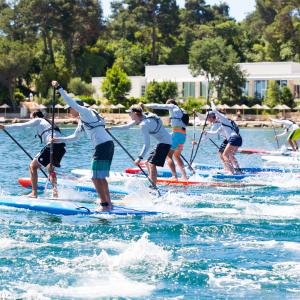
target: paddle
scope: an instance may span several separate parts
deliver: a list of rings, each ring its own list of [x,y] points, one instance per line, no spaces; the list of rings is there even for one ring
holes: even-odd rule
[[[180,155],[182,159],[186,162],[190,171],[192,171],[193,174],[197,173],[195,171],[186,158],[181,154],[182,155]]]
[[[7,129],[3,129],[4,132],[18,145],[21,150],[23,150],[24,153],[32,160],[33,160],[33,158],[24,148],[10,133],[5,130]],[[41,171],[45,176],[47,179],[48,177],[48,176],[44,170],[42,168]]]
[[[206,117],[203,127],[201,134],[199,138],[199,139],[195,153],[193,158],[190,162],[190,164],[191,166],[196,157],[197,153],[199,149],[200,144],[204,133],[205,128],[207,124],[207,120],[209,115],[207,112]]]
[[[109,132],[110,131],[106,129],[106,131],[113,139],[124,151],[132,160],[134,163],[135,159],[134,158],[128,151],[120,142],[116,137]],[[145,176],[151,184],[155,190],[157,190],[159,196],[161,196],[161,194],[159,190],[155,184],[152,180],[146,173],[139,164],[138,166],[141,171]]]
[[[196,130],[195,125],[195,121],[196,113],[197,112],[193,111],[193,141],[195,141],[195,132]],[[192,149],[190,157],[190,162],[191,162],[193,157],[195,144],[193,142]]]
[[[275,129],[274,125],[272,122],[272,126],[274,133],[277,144],[277,148],[280,149],[279,143],[276,130]]]
[[[53,141],[54,135],[54,129],[55,111],[55,96],[56,90],[53,86],[53,91],[52,108],[52,114],[51,131],[51,135],[50,152],[50,163],[52,172],[55,170],[52,170],[53,166],[53,149],[54,145]]]

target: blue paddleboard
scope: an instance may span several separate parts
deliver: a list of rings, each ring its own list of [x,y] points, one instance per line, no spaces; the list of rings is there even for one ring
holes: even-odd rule
[[[135,216],[144,215],[154,215],[159,214],[159,212],[153,211],[146,211],[137,209],[114,205],[112,210],[108,212],[99,212],[95,210],[97,204],[82,203],[78,202],[44,199],[42,198],[34,199],[22,196],[2,196],[0,200],[0,205],[24,209],[29,209],[29,210],[46,212],[51,214],[68,215],[131,215]]]

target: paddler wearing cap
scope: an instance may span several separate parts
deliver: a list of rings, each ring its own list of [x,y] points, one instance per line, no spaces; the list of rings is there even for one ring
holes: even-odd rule
[[[209,123],[214,124],[210,131],[205,131],[204,134],[206,135],[210,134],[212,135],[219,134],[224,137],[224,141],[219,148],[219,154],[221,159],[224,164],[224,170],[231,174],[240,174],[241,172],[240,167],[236,158],[235,155],[238,149],[242,144],[242,138],[239,133],[239,129],[234,121],[230,120],[223,114],[219,112],[216,108],[214,101],[211,102],[212,111],[208,111],[207,119]]]
[[[92,173],[92,180],[100,199],[100,205],[97,210],[102,211],[108,211],[112,209],[112,205],[107,181],[106,179],[109,175],[110,168],[114,153],[114,144],[110,136],[105,129],[105,120],[97,112],[84,107],[83,102],[78,99],[73,99],[67,95],[63,88],[59,85],[57,81],[52,81],[52,86],[56,88],[69,106],[72,117],[79,118],[78,126],[72,135],[65,137],[56,138],[53,140],[62,142],[67,141],[73,141],[77,139],[85,132],[91,141],[94,148],[94,153],[91,165]]]
[[[297,141],[300,137],[300,129],[299,127],[294,121],[285,119],[278,120],[276,119],[271,119],[272,122],[278,124],[283,125],[281,126],[285,129],[281,134],[277,134],[275,137],[277,138],[286,135],[284,134],[288,134],[287,141],[290,145],[291,146],[293,151],[298,151],[298,146]]]
[[[53,166],[50,162],[50,149],[52,130],[52,123],[44,116],[43,111],[37,110],[32,112],[30,116],[32,120],[24,123],[19,123],[8,125],[0,125],[0,129],[11,130],[18,130],[26,128],[34,128],[36,131],[36,137],[39,137],[40,141],[44,146],[41,151],[37,154],[31,162],[29,166],[30,175],[31,179],[32,191],[28,196],[32,198],[37,198],[38,194],[37,190],[38,180],[38,168],[46,167],[49,173],[49,179],[51,183],[52,187],[52,197],[57,198],[58,196],[56,175],[54,171],[54,167],[60,167],[60,163],[66,151],[65,148],[65,144],[61,142],[55,141],[53,145]],[[61,137],[61,132],[59,128],[56,124],[53,124],[54,128],[53,134],[55,138]]]
[[[144,139],[144,144],[140,153],[134,163],[138,166],[141,162],[143,158],[144,159],[149,150],[150,146],[150,137],[152,136],[159,142],[148,157],[146,163],[150,178],[155,185],[157,181],[157,166],[163,167],[167,156],[170,150],[172,142],[172,138],[170,133],[166,130],[161,119],[155,114],[151,113],[143,113],[143,104],[141,103],[138,105],[134,105],[130,107],[130,109],[126,110],[131,118],[132,122],[126,125],[119,126],[115,126],[110,129],[115,130],[127,130],[131,127],[135,125],[139,125]]]
[[[171,170],[173,179],[177,180],[177,176],[176,167],[173,160],[173,156],[180,170],[182,175],[181,179],[184,181],[188,181],[187,176],[181,156],[186,139],[186,128],[188,125],[188,116],[185,110],[181,109],[178,105],[175,99],[168,99],[165,104],[160,104],[154,103],[144,104],[145,107],[153,109],[160,109],[169,111],[171,127],[172,127],[172,142],[171,149],[168,154],[167,159],[168,165]]]

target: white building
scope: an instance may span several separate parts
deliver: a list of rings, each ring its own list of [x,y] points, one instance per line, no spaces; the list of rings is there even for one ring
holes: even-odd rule
[[[296,99],[300,97],[300,63],[288,62],[260,62],[258,63],[240,63],[239,65],[246,75],[245,95],[255,97],[262,98],[265,94],[269,80],[276,80],[280,86],[288,86]],[[147,84],[148,83],[155,80],[156,82],[169,81],[176,82],[178,87],[178,93],[179,97],[186,98],[190,96],[195,97],[206,96],[207,92],[207,82],[204,76],[193,77],[187,65],[157,65],[155,66],[146,66],[145,71],[145,77],[139,76],[134,76],[130,77],[132,84],[132,88],[129,94],[129,96],[139,97],[143,95]],[[96,96],[101,96],[100,87],[104,77],[93,78],[92,82],[97,92]]]

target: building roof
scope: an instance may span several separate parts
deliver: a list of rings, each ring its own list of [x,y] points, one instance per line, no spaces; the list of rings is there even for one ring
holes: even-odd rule
[[[239,63],[240,67],[246,74],[247,79],[266,80],[280,80],[300,80],[300,63],[290,62],[258,62],[254,63]],[[204,76],[193,77],[189,69],[187,64],[183,65],[168,65],[146,66],[145,71],[145,75],[147,82],[154,81],[164,81],[187,82],[206,81]]]

